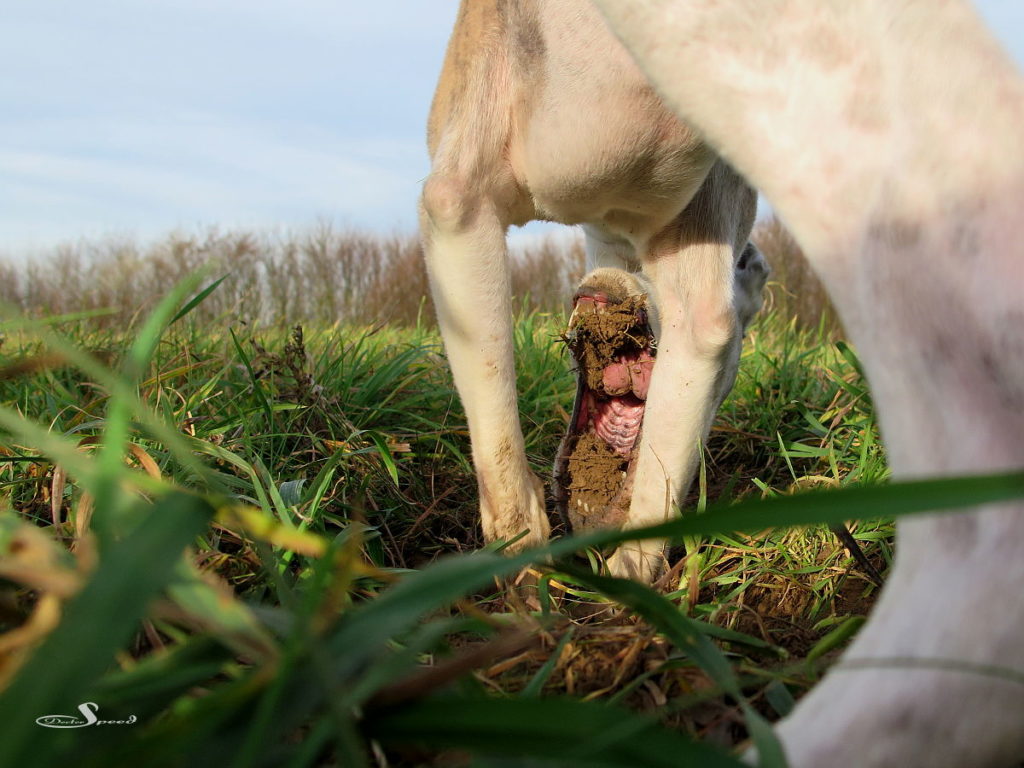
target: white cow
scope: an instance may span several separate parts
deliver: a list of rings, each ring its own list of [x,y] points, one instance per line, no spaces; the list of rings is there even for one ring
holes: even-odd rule
[[[601,405],[584,428],[632,423],[619,449],[629,464],[628,477],[607,509],[587,509],[589,519],[636,526],[663,521],[686,492],[697,466],[697,444],[706,436],[717,405],[733,383],[743,327],[759,306],[766,270],[760,252],[745,249],[757,205],[754,191],[691,129],[668,111],[623,47],[611,35],[594,7],[584,0],[511,3],[469,0],[462,4],[431,111],[428,137],[433,167],[422,194],[422,231],[438,318],[456,384],[467,414],[480,495],[481,516],[486,539],[511,539],[527,531],[515,546],[540,545],[549,534],[542,484],[528,469],[517,411],[506,234],[507,227],[537,218],[584,225],[589,270],[579,292],[600,303],[647,295],[646,315],[657,334],[657,373],[618,397],[589,398]],[[661,566],[663,544],[646,542],[620,549],[610,562],[612,572],[651,580]],[[642,354],[652,357],[653,343]]]
[[[894,474],[901,478],[1024,468],[1024,263],[1015,221],[1024,207],[1024,82],[965,0],[593,0],[670,107],[774,203],[822,276],[867,370]],[[463,9],[433,114],[434,171],[424,190],[424,221],[435,291],[458,385],[466,398],[489,535],[506,535],[523,523],[543,535],[541,509],[517,440],[502,238],[504,227],[536,214],[590,222],[592,215],[630,245],[652,281],[663,328],[645,416],[666,409],[642,434],[665,465],[660,473],[640,463],[629,513],[630,523],[657,518],[664,506],[666,476],[675,496],[686,479],[691,439],[699,435],[723,341],[735,332],[728,236],[684,238],[680,247],[658,248],[652,231],[671,203],[685,205],[714,163],[698,139],[660,153],[677,126],[651,117],[662,114],[632,69],[598,32],[585,2],[467,3]],[[1005,767],[1024,759],[1024,504],[984,506],[962,514],[927,516],[900,523],[897,561],[870,620],[834,671],[780,724],[779,733],[792,766]],[[645,573],[653,553],[632,551],[617,561]],[[686,418],[684,441],[674,441],[668,409]],[[630,181],[649,196],[629,196]]]

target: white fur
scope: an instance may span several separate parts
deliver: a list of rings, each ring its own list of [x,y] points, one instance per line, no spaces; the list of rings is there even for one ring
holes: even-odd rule
[[[1024,468],[1024,255],[1017,230],[1024,205],[1024,86],[1019,75],[964,0],[594,0],[668,102],[770,198],[799,239],[832,295],[867,370],[894,474],[903,478]],[[1015,502],[900,523],[896,564],[870,620],[838,665],[778,727],[792,766],[904,766],[1005,768],[1024,760],[1024,505]]]
[[[632,271],[657,310],[658,360],[651,380],[627,525],[636,526],[664,520],[687,491],[696,467],[699,442],[706,437],[715,409],[734,381],[742,331],[759,304],[766,271],[759,253],[744,270],[737,267],[753,223],[755,193],[718,159],[700,137],[668,111],[589,2],[577,0],[501,4],[476,0],[463,3],[431,114],[429,137],[433,167],[422,197],[422,230],[440,325],[456,383],[467,413],[480,491],[483,526],[487,539],[510,539],[529,529],[517,546],[541,543],[548,535],[541,486],[527,468],[516,406],[505,232],[508,226],[538,218],[585,225],[589,268],[613,267]],[[613,572],[650,580],[662,565],[662,543],[646,542],[619,549],[609,564]]]

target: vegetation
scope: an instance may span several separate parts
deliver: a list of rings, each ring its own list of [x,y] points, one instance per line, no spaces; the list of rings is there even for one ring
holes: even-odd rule
[[[152,312],[170,288],[202,268],[224,275],[224,281],[195,311],[196,321],[213,322],[227,315],[252,325],[282,326],[303,323],[317,326],[394,324],[406,327],[433,322],[433,309],[429,299],[424,261],[418,238],[411,234],[384,236],[340,229],[325,222],[307,231],[278,234],[211,230],[201,235],[174,233],[148,244],[119,238],[65,243],[25,264],[23,259],[0,261],[0,303],[37,317],[96,311],[92,325],[118,327]],[[582,241],[550,237],[513,253],[512,288],[530,310],[558,311],[583,274]]]
[[[145,245],[124,237],[65,243],[25,263],[25,258],[0,258],[0,302],[22,314],[41,318],[85,312],[97,313],[88,321],[94,326],[119,328],[151,313],[169,289],[202,268],[225,277],[215,292],[194,310],[195,321],[211,323],[228,316],[251,325],[282,327],[301,323],[318,327],[389,324],[407,327],[433,323],[434,314],[427,287],[427,276],[418,237],[411,234],[389,236],[346,230],[324,223],[307,231],[276,233],[210,230],[201,235],[176,233]],[[779,220],[771,217],[759,223],[753,236],[774,269],[767,305],[806,328],[833,327],[836,322],[823,287],[811,271],[798,245]],[[563,237],[550,236],[512,251],[511,289],[524,311],[561,312],[584,272],[584,253],[581,235]]]
[[[858,626],[876,592],[823,525],[868,514],[893,515],[1021,494],[1019,478],[889,485],[870,403],[852,349],[773,313],[751,329],[737,386],[715,424],[686,517],[647,532],[591,534],[510,558],[481,547],[465,425],[435,331],[426,324],[258,328],[233,314],[209,315],[225,282],[182,282],[144,318],[124,327],[98,326],[84,315],[7,321],[3,338],[0,485],[0,766],[147,766],[680,765],[738,766],[728,748],[752,737],[766,766],[784,765],[765,722],[786,713]],[[571,407],[572,379],[560,337],[564,316],[525,309],[516,327],[522,414],[530,461],[545,476]],[[646,535],[671,536],[673,568],[654,590],[599,574],[600,553],[619,541]],[[35,719],[50,714],[75,716],[84,702],[94,702],[99,718],[134,723],[44,732]],[[853,526],[869,557],[883,569],[891,556],[891,521],[875,520]],[[789,495],[825,486],[839,492]]]

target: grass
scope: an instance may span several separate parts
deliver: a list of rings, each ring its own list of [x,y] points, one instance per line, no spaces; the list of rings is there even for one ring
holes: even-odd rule
[[[678,765],[688,757],[701,765],[738,766],[726,749],[751,736],[767,766],[784,765],[765,722],[786,713],[859,624],[876,593],[825,527],[770,527],[862,517],[868,509],[893,515],[1020,493],[1019,482],[981,481],[889,485],[870,402],[853,352],[822,329],[802,330],[778,315],[763,317],[750,332],[739,379],[709,438],[687,517],[647,533],[672,537],[674,566],[655,590],[597,574],[592,553],[630,535],[600,533],[509,558],[481,549],[465,422],[434,330],[425,326],[255,328],[233,316],[211,321],[186,300],[200,288],[193,281],[163,299],[148,318],[118,332],[72,318],[7,322],[3,337],[0,556],[0,766],[98,765],[363,766],[460,765]],[[545,477],[571,405],[572,381],[561,342],[562,315],[524,311],[516,327],[521,411],[530,463]],[[81,702],[95,702],[101,719],[136,719],[132,725],[41,732],[35,717],[75,713]],[[857,522],[854,533],[879,568],[891,560],[891,520]],[[505,585],[528,565],[537,587]],[[822,488],[842,489],[825,497],[790,493]]]

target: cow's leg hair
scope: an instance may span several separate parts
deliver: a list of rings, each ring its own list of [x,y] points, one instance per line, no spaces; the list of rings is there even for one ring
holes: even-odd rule
[[[550,530],[545,510],[543,486],[527,465],[517,406],[516,378],[514,369],[511,292],[504,226],[497,206],[485,196],[474,197],[473,187],[450,176],[435,174],[424,184],[421,219],[428,269],[439,323],[454,379],[467,416],[478,483],[483,530],[486,540],[510,540],[525,531],[529,532],[512,545],[513,550],[545,542]]]
[[[824,280],[866,368],[894,474],[900,478],[1024,467],[1024,310],[1024,272],[1017,222],[1024,207],[1024,159],[1019,151],[1024,95],[1020,77],[965,2],[954,0],[864,0],[857,2],[722,0],[595,0],[674,110],[693,124],[777,206]],[[1024,686],[1013,679],[977,673],[979,668],[1002,666],[1024,672],[1024,604],[1018,591],[1024,582],[1024,504],[987,505],[962,514],[923,517],[900,523],[896,561],[883,594],[864,629],[841,661],[778,728],[792,766],[857,765],[1006,766],[1024,757]],[[903,666],[870,667],[903,658]]]

